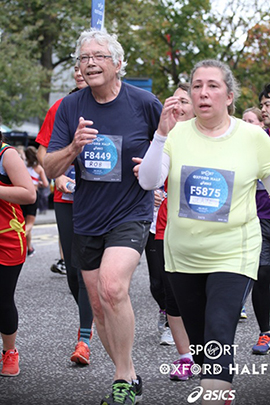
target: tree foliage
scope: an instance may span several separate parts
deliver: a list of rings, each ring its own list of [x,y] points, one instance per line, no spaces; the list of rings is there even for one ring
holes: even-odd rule
[[[179,81],[179,74],[186,78],[198,54],[207,48],[211,40],[204,35],[205,25],[205,14],[210,11],[210,4],[208,0],[187,0],[175,1],[153,0],[137,1],[137,11],[132,13],[132,6],[125,5],[125,15],[124,19],[114,21],[112,25],[119,36],[119,40],[124,46],[128,62],[127,74],[130,76],[145,76],[153,78],[153,92],[164,101],[176,86]],[[129,21],[128,26],[123,25],[122,21]],[[106,19],[111,19],[107,12]],[[128,16],[133,16],[130,20]]]
[[[1,113],[6,122],[20,122],[28,117],[33,113],[42,119],[48,107],[49,96],[52,86],[51,79],[53,70],[59,65],[71,60],[71,53],[73,52],[78,34],[81,30],[90,26],[90,2],[86,0],[75,2],[68,0],[23,0],[1,0],[2,10],[0,15],[1,41],[1,55],[11,47],[11,52],[5,53],[5,58],[1,58],[1,76],[4,63],[10,68],[8,82],[4,81],[2,92],[5,92],[5,98],[10,100],[10,108],[5,104],[5,108],[1,107]],[[15,85],[22,93],[14,96],[12,91]],[[32,102],[27,96],[29,87],[32,88]],[[22,114],[14,115],[14,105]],[[37,84],[36,90],[33,88],[32,81]],[[23,104],[17,101],[23,98]],[[14,49],[16,58],[12,53]]]
[[[270,28],[269,10],[264,0],[252,0],[248,1],[238,0],[227,0],[219,12],[212,11],[213,21],[213,25],[207,27],[207,33],[215,36],[216,41],[216,45],[214,53],[216,58],[227,63],[232,70],[241,87],[241,96],[237,104],[236,115],[241,117],[244,110],[249,107],[258,105],[258,95],[264,84],[270,81],[269,72],[269,40],[268,42],[268,50],[265,45],[266,35]],[[255,38],[255,31],[258,31],[258,38]],[[264,35],[260,34],[264,31]]]
[[[207,58],[214,58],[227,62],[231,67],[242,86],[242,96],[238,105],[238,115],[244,108],[257,103],[257,95],[264,83],[269,81],[269,38],[270,24],[268,14],[263,0],[225,0],[221,9],[214,8],[214,3],[219,0],[105,0],[105,26],[109,32],[117,33],[119,40],[123,46],[128,63],[127,76],[145,76],[153,79],[153,91],[162,101],[173,92],[179,80],[187,80],[190,70],[196,61]],[[74,62],[71,55],[74,51],[77,38],[82,30],[90,27],[91,17],[91,0],[83,0],[79,2],[68,0],[1,0],[0,29],[0,79],[2,84],[0,89],[1,113],[6,124],[19,123],[31,117],[38,117],[42,121],[48,108],[49,93],[56,89],[51,77],[57,66],[68,69]]]
[[[262,23],[255,24],[252,28],[248,30],[247,38],[244,44],[245,50],[239,59],[237,66],[238,79],[241,81],[242,87],[242,107],[239,106],[239,110],[247,108],[253,105],[258,105],[258,94],[262,89],[266,83],[270,83],[270,57],[269,53],[270,47],[270,23],[260,22]]]
[[[37,116],[45,106],[42,97],[42,92],[41,83],[44,79],[44,72],[40,64],[33,64],[30,50],[22,40],[19,47],[18,45],[20,38],[15,33],[12,41],[4,36],[2,36],[0,51],[0,80],[1,84],[0,91],[0,98],[1,102],[0,113],[6,124],[13,122],[22,122],[26,117]]]

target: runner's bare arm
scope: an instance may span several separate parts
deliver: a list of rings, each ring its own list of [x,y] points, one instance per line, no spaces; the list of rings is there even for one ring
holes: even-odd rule
[[[80,117],[78,126],[73,139],[72,143],[60,150],[48,153],[48,151],[44,159],[44,166],[46,173],[49,178],[55,178],[59,176],[65,172],[75,159],[81,152],[86,144],[92,143],[96,136],[98,132],[96,129],[92,128],[93,122]]]

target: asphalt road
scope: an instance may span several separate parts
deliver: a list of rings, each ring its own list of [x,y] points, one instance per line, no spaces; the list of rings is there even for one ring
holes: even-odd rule
[[[39,225],[43,221],[39,217],[33,231],[33,243],[37,253],[32,258],[28,258],[21,273],[16,293],[16,301],[19,313],[19,325],[17,345],[20,355],[20,376],[12,378],[0,377],[0,405],[99,405],[102,396],[110,391],[114,368],[103,348],[95,330],[92,342],[91,366],[82,367],[72,364],[69,359],[75,346],[78,326],[78,313],[76,305],[68,289],[66,277],[52,273],[49,266],[59,257],[56,224]],[[176,347],[160,346],[157,325],[158,308],[150,293],[148,273],[144,255],[133,277],[130,293],[134,308],[136,320],[136,331],[133,355],[137,373],[142,377],[144,385],[143,405],[180,405],[188,404],[188,398],[199,384],[199,378],[194,378],[186,382],[170,382],[163,365],[170,365],[177,357]],[[270,405],[270,375],[269,356],[255,356],[251,354],[251,348],[258,338],[258,329],[249,298],[246,306],[248,317],[247,321],[239,323],[236,336],[236,350],[235,365],[238,371],[235,377],[233,388],[236,392],[236,405]],[[48,214],[46,222],[54,222]],[[199,400],[194,404],[200,404]]]

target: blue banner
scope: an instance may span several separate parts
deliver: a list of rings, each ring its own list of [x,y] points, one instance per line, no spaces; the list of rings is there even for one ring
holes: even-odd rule
[[[91,27],[97,29],[102,29],[104,26],[105,6],[105,0],[92,0],[92,10],[91,23]]]

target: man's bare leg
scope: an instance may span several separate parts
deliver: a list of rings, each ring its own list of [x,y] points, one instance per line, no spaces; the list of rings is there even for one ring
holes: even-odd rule
[[[110,247],[105,250],[99,270],[82,272],[87,290],[88,290],[94,315],[96,327],[101,340],[104,346],[116,366],[114,380],[121,379],[131,382],[136,376],[131,355],[133,345],[135,328],[134,315],[129,296],[129,289],[132,275],[140,259],[140,255],[136,250],[126,247]]]

